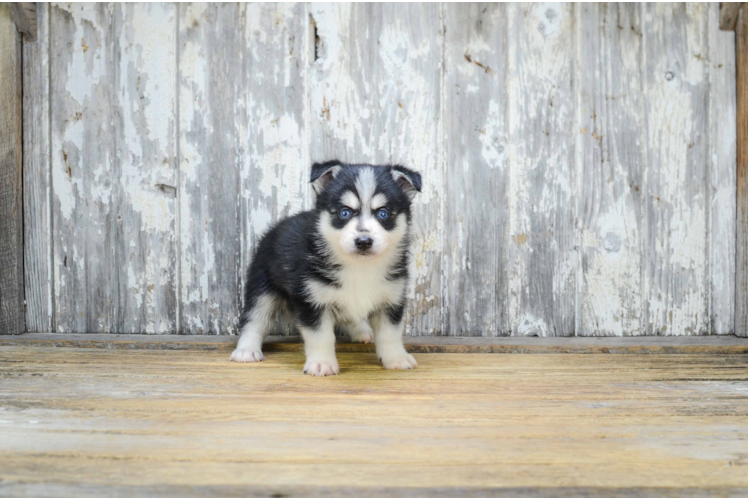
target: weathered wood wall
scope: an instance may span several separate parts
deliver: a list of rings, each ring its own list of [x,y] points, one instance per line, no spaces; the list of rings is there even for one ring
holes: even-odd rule
[[[22,159],[22,69],[21,38],[12,19],[8,3],[1,3],[0,8],[0,333],[21,333],[26,329],[23,303],[24,295],[23,236]]]
[[[738,225],[736,259],[736,292],[735,333],[741,336],[748,337],[748,62],[745,56],[736,61],[736,86],[737,114],[738,118],[737,129],[738,150],[737,155],[737,198],[738,202],[737,215]],[[735,29],[735,35],[736,53],[748,54],[748,3],[744,2],[738,13]]]
[[[26,262],[34,265],[26,281],[29,331],[189,333],[234,333],[245,267],[261,233],[274,221],[312,205],[307,173],[311,162],[335,157],[356,162],[401,162],[424,173],[424,193],[417,198],[409,335],[689,335],[733,333],[735,326],[736,153],[734,32],[719,32],[719,4],[50,4],[39,9],[39,40],[24,51],[25,126],[34,130],[25,135],[26,223],[36,244],[26,246]]]

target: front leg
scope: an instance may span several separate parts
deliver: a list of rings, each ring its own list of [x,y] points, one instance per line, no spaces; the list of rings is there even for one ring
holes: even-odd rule
[[[413,356],[406,352],[403,344],[402,337],[404,329],[404,303],[396,306],[391,306],[376,314],[373,322],[374,330],[374,336],[377,354],[386,369],[408,369],[415,368],[417,363]]]
[[[331,314],[328,310],[316,311],[312,310],[303,315],[299,322],[299,328],[304,341],[306,360],[303,373],[315,376],[335,375],[339,374],[339,365],[335,353],[335,345],[334,322]]]

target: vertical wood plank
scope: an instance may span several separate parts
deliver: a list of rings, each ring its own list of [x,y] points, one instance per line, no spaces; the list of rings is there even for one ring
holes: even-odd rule
[[[25,332],[24,293],[23,239],[22,156],[23,135],[22,130],[22,55],[21,36],[17,31],[6,2],[0,5],[0,266],[0,334],[15,334]]]
[[[37,2],[9,2],[11,17],[15,22],[17,30],[25,35],[24,42],[34,42],[37,38]]]
[[[469,336],[473,335],[494,336],[507,333],[510,328],[505,315],[508,288],[506,246],[512,243],[508,236],[508,162],[507,97],[505,70],[507,65],[506,4],[445,4],[445,46],[444,133],[446,161],[444,194],[445,214],[444,228],[446,239],[444,247],[445,284],[444,307],[445,334]]]
[[[738,14],[744,2],[719,2],[719,30],[735,31],[738,19]]]
[[[113,203],[117,184],[113,118],[114,80],[115,63],[113,59],[112,6],[104,4],[52,4],[50,18],[51,116],[52,223],[55,235],[53,273],[55,304],[55,330],[59,332],[116,332],[117,282],[120,263],[116,254],[117,230],[121,217]]]
[[[736,126],[735,67],[735,37],[733,32],[720,31],[720,9],[718,3],[708,5],[709,87],[709,178],[707,198],[710,207],[709,258],[711,288],[708,292],[711,300],[709,334],[732,334],[735,330],[734,316],[735,312],[736,212],[736,147]]]
[[[174,333],[176,329],[176,200],[177,193],[176,156],[176,8],[174,4],[131,4],[117,4],[114,8],[115,36],[116,106],[113,117],[115,130],[117,173],[113,202],[118,208],[117,254],[120,263],[117,278],[117,316],[116,331],[128,333]]]
[[[575,143],[577,133],[574,79],[575,69],[574,42],[575,22],[573,6],[569,4],[508,4],[509,61],[508,70],[510,148],[509,213],[510,227],[509,314],[513,335],[562,336],[575,334],[576,279],[577,263],[575,220],[576,204]]]
[[[49,119],[50,115],[49,72],[49,4],[40,4],[37,9],[37,40],[31,43],[25,42],[23,48],[23,103],[24,125],[23,130],[24,152],[23,156],[24,250],[27,330],[31,332],[53,332],[52,249],[55,236],[52,232],[50,208],[51,190]]]
[[[748,337],[748,6],[744,2],[738,17],[735,34],[736,56],[736,90],[737,112],[737,229],[736,266],[736,296],[735,331],[737,335]]]
[[[260,237],[278,220],[311,207],[311,190],[308,182],[310,169],[308,131],[306,120],[307,96],[306,78],[310,54],[310,43],[308,14],[304,3],[264,4],[246,4],[245,45],[240,48],[244,53],[243,77],[246,83],[246,94],[241,96],[237,108],[246,121],[239,124],[241,164],[241,195],[239,216],[241,228],[240,271],[240,294],[244,285],[245,271]]]
[[[440,5],[434,4],[312,4],[310,8],[316,44],[315,56],[310,73],[311,139],[312,160],[317,161],[335,158],[356,163],[401,163],[423,173],[423,191],[415,200],[413,215],[414,227],[413,257],[406,334],[422,335],[442,333],[442,260],[444,239],[443,166],[439,151],[441,91],[440,87],[443,40],[441,33]]]
[[[241,266],[240,219],[242,172],[245,161],[244,136],[247,108],[252,104],[246,103],[245,54],[245,7],[238,4],[179,4],[179,15],[179,166],[180,272],[181,332],[193,334],[223,334],[235,332],[240,302]]]
[[[169,5],[142,6],[74,4],[53,5],[51,19],[52,182],[53,192],[55,327],[58,331],[89,332],[166,332],[175,331],[175,241],[174,237],[175,183],[173,160],[175,153],[175,57],[174,8]]]
[[[641,333],[641,252],[643,147],[644,143],[644,111],[641,88],[641,24],[638,4],[586,3],[577,5],[579,20],[577,46],[577,86],[578,126],[576,130],[580,168],[579,191],[579,220],[581,261],[577,335],[635,335]]]
[[[645,108],[647,112],[647,140],[648,170],[645,190],[647,214],[645,249],[645,278],[646,330],[648,334],[695,335],[708,333],[708,303],[709,277],[707,269],[707,227],[708,129],[708,76],[707,13],[703,4],[669,4],[644,4],[645,84]]]

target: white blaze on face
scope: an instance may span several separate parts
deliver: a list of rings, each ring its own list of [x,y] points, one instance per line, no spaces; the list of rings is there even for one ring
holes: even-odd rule
[[[360,170],[357,178],[355,182],[355,185],[359,199],[365,204],[369,203],[374,195],[376,190],[376,178],[374,171],[371,167],[365,167]]]
[[[387,203],[387,199],[385,195],[380,192],[372,197],[371,204],[371,208],[374,213],[380,208],[385,207]]]
[[[358,211],[361,205],[359,200],[355,193],[351,191],[346,191],[341,198],[341,203],[354,211]]]
[[[383,193],[375,193],[377,186],[374,170],[370,166],[361,169],[355,182],[355,192],[346,191],[341,198],[341,203],[352,210],[355,214],[341,230],[333,228],[331,218],[328,213],[323,213],[320,223],[320,229],[323,235],[337,253],[355,257],[363,257],[355,244],[356,239],[362,237],[368,237],[372,239],[372,245],[366,257],[380,255],[387,252],[391,248],[396,248],[406,231],[406,218],[404,214],[399,214],[396,219],[395,228],[391,231],[387,231],[380,223],[376,216],[376,211],[381,208],[386,207],[387,199]]]

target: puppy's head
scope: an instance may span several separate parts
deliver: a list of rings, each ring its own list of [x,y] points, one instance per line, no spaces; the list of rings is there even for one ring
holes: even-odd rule
[[[356,259],[365,259],[388,253],[398,247],[408,233],[411,201],[417,192],[421,191],[421,177],[419,173],[398,165],[392,166],[350,165],[335,160],[324,163],[315,163],[312,167],[311,182],[317,196],[316,208],[320,213],[320,231],[332,249],[341,256]]]

